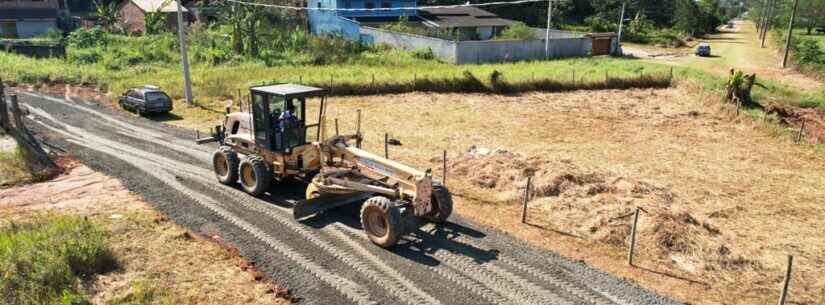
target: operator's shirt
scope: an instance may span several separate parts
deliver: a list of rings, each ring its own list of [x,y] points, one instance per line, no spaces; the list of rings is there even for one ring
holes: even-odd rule
[[[294,118],[292,111],[288,110],[283,112],[282,112],[279,117],[279,124],[282,131],[284,131],[288,125]]]

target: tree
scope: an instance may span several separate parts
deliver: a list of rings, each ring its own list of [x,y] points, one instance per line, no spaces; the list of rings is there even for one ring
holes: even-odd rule
[[[221,22],[230,26],[232,34],[231,37],[233,49],[240,54],[248,54],[254,56],[258,56],[259,52],[258,30],[263,19],[264,11],[263,7],[252,5],[242,5],[226,1],[222,1],[217,4],[220,15]]]
[[[825,0],[800,0],[798,12],[799,16],[799,24],[805,27],[809,36],[811,34],[813,29],[821,26],[825,26]]]
[[[105,30],[106,30],[111,32],[114,28],[115,23],[116,24],[119,17],[119,13],[116,7],[117,3],[113,1],[106,3],[100,0],[94,0],[94,13]]]
[[[692,0],[677,0],[674,21],[674,29],[692,36],[696,34],[699,27],[699,18],[696,17],[701,16],[699,6]]]

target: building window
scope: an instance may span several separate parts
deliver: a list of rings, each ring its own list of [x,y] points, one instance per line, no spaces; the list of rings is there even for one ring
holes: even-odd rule
[[[375,6],[374,2],[369,1],[365,3],[365,7],[368,9],[372,9],[376,7]]]
[[[317,6],[317,8],[322,8],[322,2],[320,1],[318,1]]]
[[[382,8],[391,8],[392,6],[393,5],[389,2],[382,2]]]

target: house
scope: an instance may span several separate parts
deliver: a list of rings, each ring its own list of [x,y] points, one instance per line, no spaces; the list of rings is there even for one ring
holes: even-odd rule
[[[161,21],[166,29],[173,30],[177,30],[177,9],[178,5],[177,1],[171,0],[129,0],[121,3],[117,8],[119,13],[118,20],[119,25],[129,34],[139,34],[146,33],[146,14],[155,12],[162,14]],[[189,11],[183,6],[182,11],[184,15],[184,20],[188,20]]]
[[[359,18],[366,22],[372,21],[377,22],[385,22],[396,21],[403,16],[414,16],[416,13],[414,9],[392,9],[395,8],[404,8],[417,6],[415,0],[309,0],[308,7],[313,9],[308,11],[308,20],[310,31],[314,34],[318,35],[323,34],[331,34],[340,35],[352,40],[360,40],[360,25]],[[383,8],[382,10],[362,11],[352,11],[334,10],[337,9],[375,9],[377,8]]]
[[[61,16],[68,15],[68,8],[66,0],[2,0],[0,3],[0,37],[5,38],[29,38],[45,34],[52,29],[58,29],[61,21]]]
[[[485,40],[493,38],[505,27],[513,23],[513,21],[501,18],[494,14],[476,7],[432,8],[417,9],[416,0],[310,0],[309,7],[316,9],[309,12],[309,24],[311,32],[315,34],[335,34],[355,40],[360,40],[359,30],[361,26],[380,27],[386,24],[396,22],[403,19],[407,25],[416,28],[416,32],[424,33],[453,40]],[[344,9],[372,9],[348,11]]]
[[[494,14],[476,7],[450,7],[448,8],[428,8],[418,10],[418,16],[423,20],[423,24],[434,30],[441,31],[445,30],[454,33],[454,39],[459,40],[487,40],[491,39],[500,33],[506,27],[514,23],[513,21],[501,18]]]

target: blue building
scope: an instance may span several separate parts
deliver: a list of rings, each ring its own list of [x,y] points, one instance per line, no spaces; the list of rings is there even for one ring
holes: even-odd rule
[[[310,0],[308,4],[309,8],[317,8],[322,10],[310,10],[308,14],[311,32],[317,35],[324,34],[340,35],[349,39],[360,40],[360,23],[374,24],[397,21],[400,17],[405,16],[411,21],[415,21],[417,13],[415,0]],[[369,11],[348,11],[326,10],[322,9],[341,9],[341,8],[364,9],[377,9]]]
[[[338,35],[352,40],[369,42],[371,39],[362,39],[360,32],[361,26],[380,28],[383,24],[395,22],[404,17],[408,25],[419,28],[429,36],[435,36],[452,40],[488,40],[494,37],[513,22],[476,7],[430,8],[418,9],[415,0],[311,0],[308,4],[310,8],[316,8],[308,13],[310,31],[315,35],[326,34]],[[333,9],[373,9],[351,11]]]

